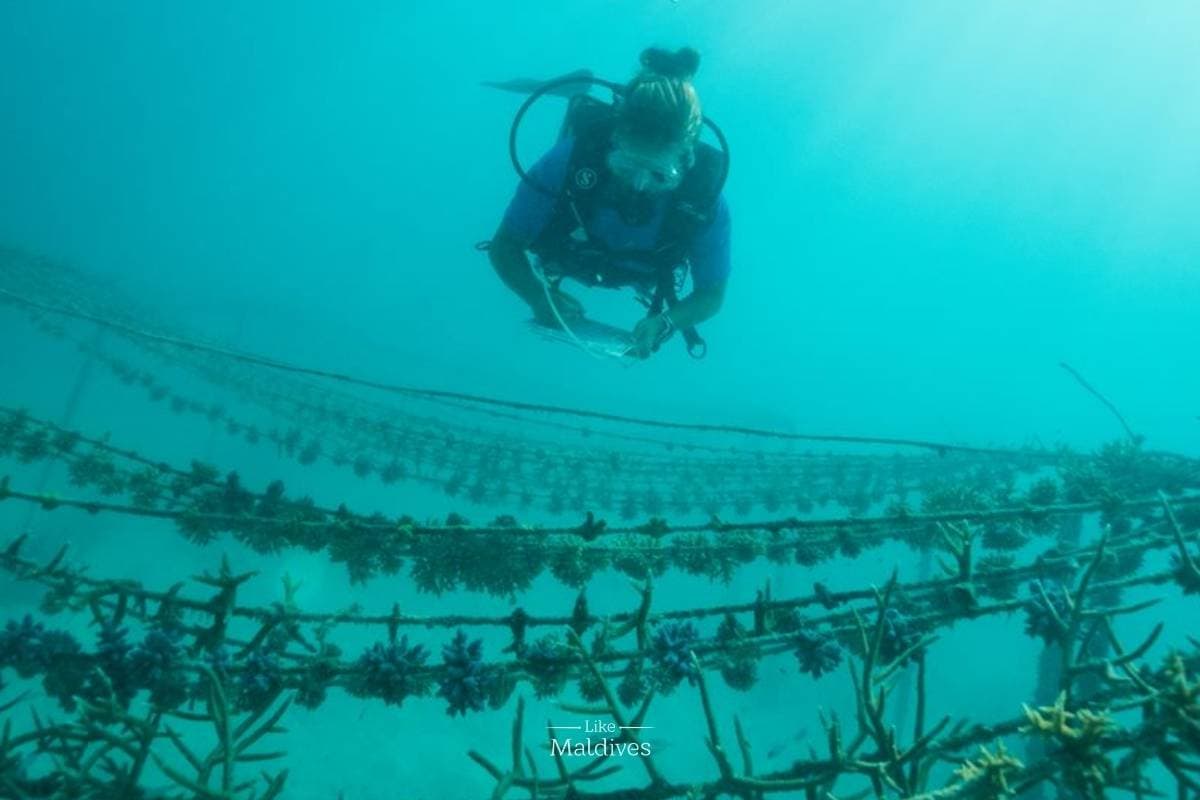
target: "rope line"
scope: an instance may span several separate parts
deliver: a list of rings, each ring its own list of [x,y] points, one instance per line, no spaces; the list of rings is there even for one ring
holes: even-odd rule
[[[1043,452],[1025,449],[981,447],[910,438],[794,433],[748,426],[681,422],[632,416],[547,404],[525,402],[460,392],[409,386],[357,377],[349,374],[303,366],[255,354],[242,352],[177,337],[154,333],[85,311],[46,304],[0,288],[0,297],[48,313],[90,322],[132,337],[193,351],[203,352],[241,362],[281,371],[318,377],[339,382],[412,397],[456,400],[523,411],[563,415],[645,427],[708,433],[724,433],[779,440],[911,447],[931,450],[938,453],[957,452],[1008,456],[1047,455]]]
[[[1115,417],[1121,425],[1129,439],[1133,442],[1138,443],[1142,437],[1135,433],[1114,403],[1086,380],[1079,372],[1066,362],[1060,362],[1060,367],[1067,371],[1085,390],[1101,402]]]

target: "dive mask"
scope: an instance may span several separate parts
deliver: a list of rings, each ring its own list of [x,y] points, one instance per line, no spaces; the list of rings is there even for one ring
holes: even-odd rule
[[[686,168],[687,152],[674,149],[656,152],[642,151],[618,145],[607,155],[607,165],[610,171],[624,183],[637,192],[658,193],[671,191],[677,188],[682,181]]]

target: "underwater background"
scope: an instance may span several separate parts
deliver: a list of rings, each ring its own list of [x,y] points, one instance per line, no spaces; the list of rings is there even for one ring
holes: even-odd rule
[[[793,433],[910,438],[967,445],[1092,453],[1126,436],[1115,416],[1060,365],[1065,361],[1112,401],[1149,450],[1200,458],[1200,363],[1197,326],[1200,178],[1200,13],[1188,2],[1104,7],[1081,3],[929,2],[917,4],[572,0],[562,3],[129,3],[4,3],[0,12],[0,244],[75,268],[169,329],[296,364],[380,381],[683,423],[742,425]],[[650,44],[695,47],[702,55],[696,83],[705,111],[728,136],[733,161],[725,192],[733,214],[733,271],[722,313],[702,326],[709,356],[694,362],[674,340],[648,361],[627,368],[530,336],[523,309],[473,245],[491,236],[518,181],[506,153],[509,125],[522,97],[482,87],[480,81],[553,76],[582,67],[623,83]],[[68,340],[39,332],[16,306],[0,305],[0,404],[187,470],[193,459],[234,471],[257,493],[275,480],[326,507],[428,520],[459,511],[478,524],[508,512],[531,524],[579,525],[584,511],[469,500],[428,482],[379,482],[331,461],[301,466],[282,447],[228,435],[226,424],[150,401],[74,341],[136,362],[139,354],[119,335],[75,321]],[[70,559],[98,577],[135,579],[159,591],[230,561],[237,572],[258,571],[237,600],[264,607],[279,599],[284,574],[301,581],[296,600],[304,610],[466,614],[568,614],[579,591],[543,573],[519,592],[423,591],[405,570],[356,583],[324,553],[288,547],[267,554],[226,535],[202,546],[175,535],[165,521],[0,503],[0,542],[29,532],[23,555],[44,561],[70,541]],[[291,708],[272,749],[286,750],[287,798],[486,797],[496,782],[465,753],[507,759],[515,696],[498,709],[451,717],[438,697],[410,697],[400,707],[334,690],[318,708]],[[929,718],[1009,719],[1034,698],[1041,643],[1013,613],[970,620],[941,633],[929,661]],[[774,596],[801,596],[818,581],[838,591],[929,577],[937,561],[897,541],[807,565],[758,559],[720,580],[673,570],[654,578],[655,610],[751,601],[768,579]],[[787,655],[764,661],[750,692],[710,682],[724,725],[735,713],[754,738],[760,769],[781,769],[825,742],[817,707],[855,714],[845,667],[815,682]],[[686,685],[659,698],[649,713],[659,768],[681,782],[714,775],[695,691]],[[224,382],[140,356],[175,393],[263,425],[287,425],[240,398],[232,371]],[[1159,621],[1167,632],[1149,653],[1157,659],[1195,630],[1195,598],[1158,585],[1129,595],[1164,601],[1119,629],[1135,644]],[[64,464],[22,463],[10,453],[0,464],[15,490],[76,496]],[[629,612],[639,603],[627,574],[607,568],[586,583],[594,614]],[[521,153],[530,160],[552,144],[565,101],[546,97],[522,128]],[[39,588],[0,578],[0,623],[39,613]],[[638,306],[593,290],[582,299],[597,316],[630,327]],[[547,717],[573,717],[520,685],[533,742]],[[33,704],[54,710],[38,683],[7,672],[1,701],[30,686]],[[380,638],[380,631],[356,627],[341,643],[349,659]],[[95,631],[85,614],[44,618],[89,642]],[[512,638],[504,626],[473,633],[495,659]],[[454,629],[412,631],[437,661]],[[1101,522],[1093,514],[1076,521],[1081,541],[1094,541]],[[771,517],[758,508],[721,510],[722,520]],[[345,389],[373,404],[408,402],[360,388]],[[437,413],[474,431],[477,418],[449,407]],[[673,522],[708,519],[700,508],[661,514]],[[753,451],[762,441],[726,437],[716,445]],[[1196,483],[1145,488],[1191,497]],[[564,446],[594,447],[577,431],[561,433]],[[555,771],[547,751],[535,751],[547,776]],[[859,511],[882,515],[892,496]],[[680,451],[659,449],[666,471]],[[835,503],[812,514],[844,517]]]

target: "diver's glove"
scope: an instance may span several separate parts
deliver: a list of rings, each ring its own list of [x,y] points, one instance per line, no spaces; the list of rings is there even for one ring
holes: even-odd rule
[[[633,354],[640,358],[647,358],[661,346],[675,331],[675,325],[668,312],[664,312],[659,314],[646,317],[637,323],[633,331]]]

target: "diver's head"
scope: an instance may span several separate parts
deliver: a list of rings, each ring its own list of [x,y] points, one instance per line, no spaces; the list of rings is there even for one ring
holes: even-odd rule
[[[637,192],[653,193],[676,189],[694,160],[694,145],[700,131],[703,117],[699,99],[691,80],[700,62],[698,53],[690,48],[683,48],[673,53],[657,48],[649,48],[641,54],[641,71],[626,85],[619,107],[611,151],[607,163],[611,172],[627,186]]]

